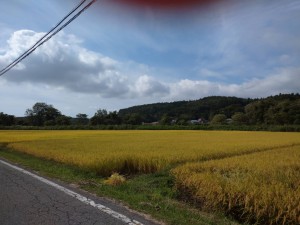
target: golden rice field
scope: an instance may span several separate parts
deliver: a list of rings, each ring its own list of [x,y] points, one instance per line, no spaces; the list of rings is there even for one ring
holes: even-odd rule
[[[186,162],[221,158],[227,156],[235,155],[275,148],[300,144],[300,133],[243,132],[211,131],[0,131],[0,143],[7,143],[8,147],[12,148],[18,151],[72,165],[78,166],[84,169],[96,171],[99,175],[109,175],[113,172],[130,173],[148,173],[163,169],[173,164]]]
[[[35,156],[79,167],[83,169],[96,172],[100,175],[108,176],[115,172],[118,172],[125,175],[139,173],[151,173],[167,168],[174,168],[170,171],[175,178],[176,187],[190,198],[197,201],[203,208],[220,210],[224,210],[228,213],[242,219],[263,224],[300,224],[300,133],[250,132],[230,131],[0,131],[0,142],[14,150]]]
[[[204,207],[210,209],[221,209],[232,215],[237,215],[244,220],[261,224],[300,224],[300,146],[283,148],[257,153],[198,163],[190,163],[177,167],[172,171],[176,179],[176,184],[179,189],[184,190]]]

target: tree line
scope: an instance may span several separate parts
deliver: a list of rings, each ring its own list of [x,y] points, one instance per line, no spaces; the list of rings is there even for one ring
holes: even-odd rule
[[[75,118],[64,115],[57,109],[53,105],[40,102],[36,103],[30,108],[25,111],[25,117],[20,118],[0,112],[0,126],[11,126],[15,125],[26,126],[61,126],[80,125],[84,126],[88,125],[92,126],[107,125],[119,125],[124,124],[133,125],[150,124],[173,125],[210,124],[225,124],[248,125],[300,125],[300,94],[291,94],[281,94],[265,98],[257,99],[231,97],[215,96],[208,97],[193,101],[182,101],[167,103],[158,103],[136,106],[110,112],[104,109],[98,109],[90,119],[87,114],[82,113],[78,113]]]
[[[121,109],[118,114],[122,117],[129,117],[133,116],[139,118],[143,121],[149,123],[149,122],[158,121],[163,124],[175,123],[179,125],[185,125],[197,120],[201,123],[220,124],[225,124],[232,123],[236,124],[257,125],[263,124],[266,125],[300,125],[300,95],[292,93],[293,94],[281,94],[264,98],[257,99],[217,96],[213,96],[191,101],[183,101],[168,103],[159,103],[136,106],[125,109]]]

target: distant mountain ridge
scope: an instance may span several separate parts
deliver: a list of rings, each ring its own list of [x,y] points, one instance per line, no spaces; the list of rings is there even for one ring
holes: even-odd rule
[[[167,103],[157,103],[135,106],[119,110],[119,116],[123,117],[129,114],[138,114],[144,118],[145,122],[151,122],[160,120],[161,116],[167,115],[174,118],[185,117],[191,119],[195,119],[202,118],[208,120],[210,119],[210,117],[218,113],[224,114],[228,117],[231,117],[233,112],[243,112],[245,106],[255,100],[235,97],[214,96],[210,96],[198,100],[182,101],[178,101]]]
[[[277,116],[290,117],[284,121],[272,121],[272,123],[284,124],[285,123],[292,124],[298,120],[300,120],[300,94],[281,94],[258,99],[245,98],[218,96],[205,97],[197,100],[185,101],[178,101],[166,103],[157,103],[141,105],[131,107],[119,110],[118,116],[125,118],[134,115],[146,123],[157,121],[161,121],[163,117],[168,117],[172,119],[181,120],[195,120],[201,118],[210,121],[217,114],[224,114],[227,118],[231,118],[235,113],[244,113],[248,115],[251,123],[260,123],[271,122],[270,117],[277,115]],[[251,118],[251,116],[260,118],[262,119]],[[268,118],[268,122],[264,120]]]

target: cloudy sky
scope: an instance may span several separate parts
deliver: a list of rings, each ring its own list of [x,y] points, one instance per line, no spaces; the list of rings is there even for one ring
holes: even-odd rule
[[[85,113],[92,117],[97,109],[117,110],[134,105],[181,100],[191,100],[213,95],[248,97],[264,97],[280,93],[300,92],[300,0],[219,0],[216,4],[202,5],[194,5],[190,8],[170,8],[162,10],[148,6],[135,7],[113,4],[113,0],[98,0],[95,4],[65,29],[7,73],[0,77],[0,112],[20,116],[36,102],[45,102],[52,105],[66,115],[73,116],[79,113]],[[81,0],[25,0],[11,0],[1,2],[0,26],[0,69],[6,66],[31,46],[71,10]]]

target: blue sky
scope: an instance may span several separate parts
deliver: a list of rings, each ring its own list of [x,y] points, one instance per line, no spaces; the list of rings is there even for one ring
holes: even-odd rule
[[[99,109],[116,110],[134,105],[158,102],[167,102],[179,100],[191,100],[213,95],[248,97],[264,97],[280,93],[300,92],[300,0],[254,0],[250,1],[224,0],[208,7],[195,7],[183,10],[160,11],[150,7],[132,8],[109,4],[114,0],[99,0],[93,6],[54,38],[45,44],[12,70],[0,78],[0,112],[22,116],[27,108],[38,102],[45,102],[54,106],[67,115],[74,116],[78,113],[85,113],[91,116]],[[3,68],[29,47],[40,37],[51,28],[68,12],[77,4],[80,0],[53,1],[11,0],[2,3],[3,11],[0,15],[0,67]]]

